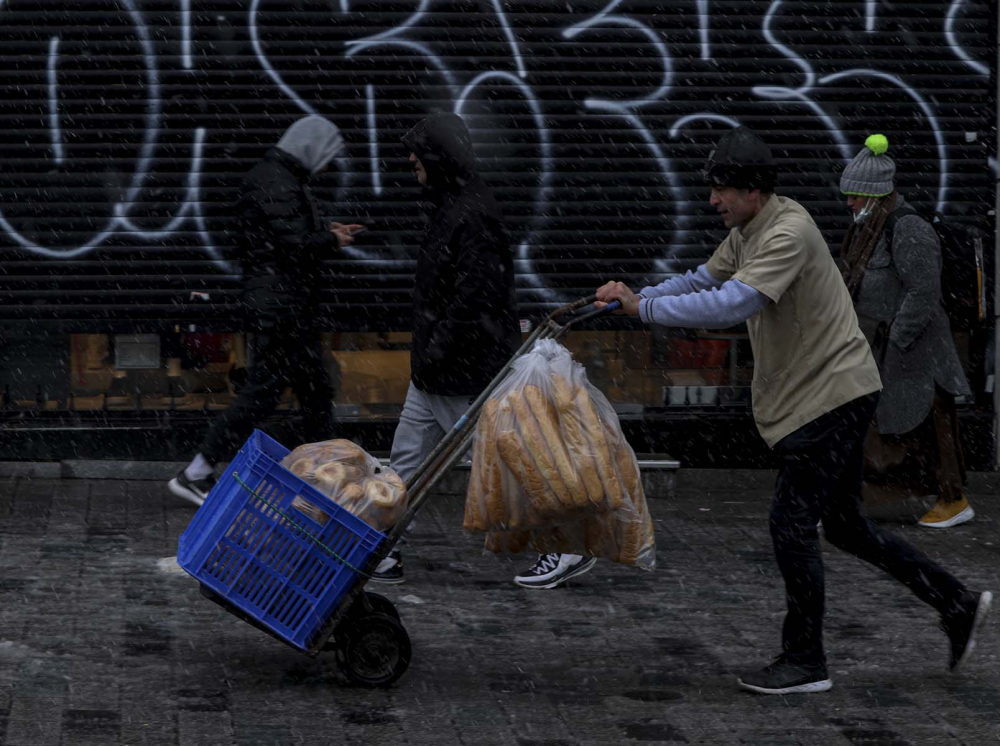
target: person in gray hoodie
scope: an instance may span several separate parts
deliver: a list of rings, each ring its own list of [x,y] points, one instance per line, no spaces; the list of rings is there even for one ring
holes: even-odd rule
[[[296,121],[243,179],[235,205],[237,241],[243,277],[242,303],[247,330],[254,333],[252,361],[244,384],[226,412],[213,423],[192,462],[168,483],[170,492],[200,506],[215,482],[214,468],[250,436],[255,425],[275,409],[285,388],[291,386],[298,399],[304,416],[304,436],[308,442],[326,440],[334,436],[332,405],[334,390],[325,367],[317,326],[322,261],[353,242],[352,234],[363,228],[360,224],[321,223],[309,181],[327,168],[330,162],[344,152],[344,143],[338,128],[326,118],[312,114]]]
[[[896,165],[887,153],[889,142],[883,135],[872,135],[841,175],[841,190],[855,219],[841,249],[842,272],[862,328],[876,357],[884,387],[872,426],[866,440],[866,495],[885,493],[901,497],[914,491],[937,496],[937,504],[919,520],[920,527],[946,529],[973,519],[974,512],[964,492],[965,472],[954,397],[972,395],[959,359],[942,298],[941,280],[942,258],[940,242],[932,225],[913,210],[894,186]]]

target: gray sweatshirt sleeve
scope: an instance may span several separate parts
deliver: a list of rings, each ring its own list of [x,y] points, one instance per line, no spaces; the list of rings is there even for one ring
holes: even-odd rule
[[[713,277],[708,271],[706,264],[697,266],[696,272],[689,271],[682,275],[678,275],[669,279],[658,285],[644,288],[638,293],[645,298],[654,298],[666,296],[676,296],[720,287],[723,282]]]
[[[926,221],[918,217],[907,217],[899,220],[893,232],[892,258],[904,286],[905,296],[890,329],[889,338],[897,346],[905,351],[911,348],[924,332],[941,298],[940,282],[941,262],[940,244],[933,227]]]
[[[641,299],[639,307],[639,316],[643,322],[678,327],[713,329],[724,329],[743,322],[764,308],[770,301],[769,297],[736,279],[723,282],[720,287],[680,295]]]

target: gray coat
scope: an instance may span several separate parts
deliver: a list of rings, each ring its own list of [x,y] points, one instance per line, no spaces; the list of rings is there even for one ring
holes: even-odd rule
[[[970,395],[971,391],[959,360],[947,315],[943,306],[940,279],[942,262],[939,239],[930,223],[915,214],[899,218],[894,228],[891,252],[884,231],[872,253],[862,280],[855,305],[862,328],[873,343],[872,334],[877,322],[889,324],[889,342],[879,369],[884,386],[876,416],[877,429],[883,434],[901,434],[911,431],[925,419],[932,407],[936,385],[955,396]],[[896,211],[905,206],[905,199],[898,195]]]

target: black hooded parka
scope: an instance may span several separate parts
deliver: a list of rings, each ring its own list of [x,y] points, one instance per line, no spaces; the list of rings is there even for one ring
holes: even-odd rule
[[[436,114],[420,122],[403,137],[403,143],[419,158],[427,174],[425,211],[427,223],[418,257],[413,300],[413,346],[411,359],[412,381],[424,393],[449,396],[478,394],[484,389],[520,345],[512,249],[500,207],[478,173],[471,138],[461,118],[453,114]]]

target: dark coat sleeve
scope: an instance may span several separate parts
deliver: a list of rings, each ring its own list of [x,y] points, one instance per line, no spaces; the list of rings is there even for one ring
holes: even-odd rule
[[[238,204],[239,217],[244,228],[250,235],[251,240],[265,241],[270,244],[276,257],[283,257],[294,263],[308,262],[323,259],[338,248],[338,243],[335,235],[326,230],[317,230],[313,223],[311,209],[299,185],[282,179],[275,179],[267,183],[257,180],[246,183]]]

